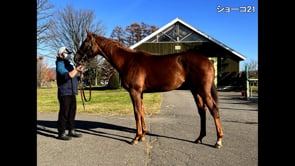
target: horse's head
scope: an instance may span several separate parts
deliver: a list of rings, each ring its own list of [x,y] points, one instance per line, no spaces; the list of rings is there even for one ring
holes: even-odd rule
[[[82,64],[90,59],[94,57],[98,54],[99,54],[101,49],[98,47],[95,38],[95,34],[87,30],[86,29],[87,35],[87,36],[85,40],[82,43],[80,47],[77,51],[74,57],[74,60],[76,64]]]

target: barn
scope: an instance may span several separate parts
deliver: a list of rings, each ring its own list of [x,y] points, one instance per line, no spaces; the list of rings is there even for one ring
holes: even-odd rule
[[[222,87],[230,85],[235,85],[238,81],[240,65],[240,62],[247,58],[233,49],[201,31],[185,22],[179,18],[176,18],[170,22],[153,33],[130,47],[131,48],[137,50],[142,50],[150,52],[159,56],[172,53],[182,52],[190,49],[194,49],[199,50],[205,52],[209,59],[214,63],[215,71],[217,71],[215,77],[215,82],[217,86]]]

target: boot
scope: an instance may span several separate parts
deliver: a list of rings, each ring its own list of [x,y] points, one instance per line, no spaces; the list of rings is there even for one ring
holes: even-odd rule
[[[66,135],[64,132],[62,132],[58,134],[58,139],[65,140],[71,140],[71,137]]]
[[[68,136],[73,137],[80,137],[83,135],[78,133],[73,129],[72,129],[70,130],[69,131]]]

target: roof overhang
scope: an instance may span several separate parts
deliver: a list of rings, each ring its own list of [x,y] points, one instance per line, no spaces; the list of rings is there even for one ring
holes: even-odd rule
[[[137,47],[143,43],[144,43],[155,36],[169,27],[173,25],[178,22],[184,25],[192,30],[197,33],[206,38],[210,41],[217,44],[218,45],[222,47],[238,57],[243,60],[247,59],[246,58],[245,56],[239,53],[233,49],[229,47],[221,42],[208,35],[204,33],[198,29],[192,26],[178,18],[176,18],[164,26],[160,28],[156,31],[151,34],[140,41],[129,47],[129,48],[133,49]]]

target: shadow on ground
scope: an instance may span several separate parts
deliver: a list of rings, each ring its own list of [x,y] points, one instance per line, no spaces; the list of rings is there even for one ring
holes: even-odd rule
[[[123,136],[127,134],[115,134],[112,131],[108,132],[98,131],[97,129],[115,130],[115,131],[131,133],[136,133],[135,129],[117,125],[107,123],[90,121],[78,120],[76,120],[76,131],[81,132],[79,133],[89,134],[102,137],[113,139],[125,142],[131,144],[131,139],[132,141],[133,137]],[[55,121],[43,120],[37,120],[37,134],[39,134],[47,137],[51,137],[57,139],[57,122]],[[145,135],[155,137],[160,137],[164,138],[171,139],[193,143],[195,143],[195,141],[187,140],[180,138],[173,137],[156,134],[149,132]],[[214,148],[216,148],[212,145],[203,143],[202,145],[208,146]]]

